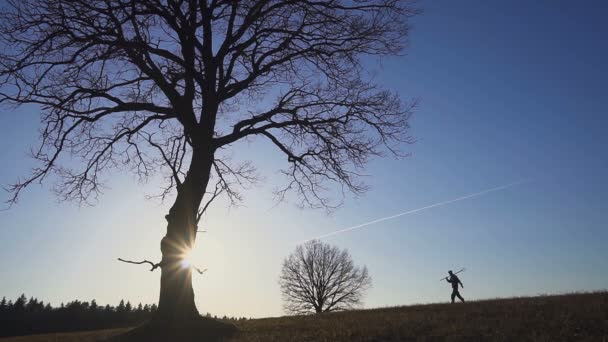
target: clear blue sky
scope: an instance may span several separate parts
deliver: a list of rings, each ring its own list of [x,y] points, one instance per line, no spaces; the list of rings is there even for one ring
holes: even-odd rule
[[[372,188],[364,197],[348,199],[343,208],[330,217],[319,211],[300,210],[288,203],[275,207],[271,194],[276,173],[285,159],[264,143],[240,144],[237,155],[248,156],[266,177],[265,183],[246,193],[243,207],[228,209],[219,201],[203,223],[208,232],[199,236],[195,253],[196,263],[210,271],[194,280],[196,299],[200,312],[256,317],[281,315],[281,300],[277,282],[282,260],[300,241],[346,227],[475,192],[525,178],[531,181],[511,188],[391,220],[328,238],[328,242],[349,249],[356,263],[368,265],[374,285],[365,300],[365,307],[446,301],[450,293],[449,285],[438,281],[448,269],[468,268],[462,277],[465,298],[487,298],[608,288],[608,180],[608,134],[608,63],[608,4],[604,1],[420,1],[426,12],[413,20],[409,55],[373,64],[379,82],[407,97],[419,97],[423,100],[412,121],[412,132],[418,143],[404,148],[413,155],[403,160],[386,159],[373,161],[367,170]],[[0,294],[13,298],[24,292],[55,304],[74,299],[116,304],[122,297],[136,303],[157,301],[160,273],[117,262],[116,257],[160,259],[159,242],[164,233],[167,205],[143,198],[155,191],[157,184],[140,185],[129,175],[115,174],[98,206],[78,208],[76,204],[58,203],[47,187],[32,187],[10,211],[0,211]],[[37,141],[38,111],[34,106],[16,110],[0,109],[0,183],[8,184],[28,170],[27,150]]]

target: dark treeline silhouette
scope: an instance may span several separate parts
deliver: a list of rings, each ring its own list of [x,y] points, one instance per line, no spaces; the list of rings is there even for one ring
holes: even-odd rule
[[[157,309],[157,304],[133,305],[128,301],[121,300],[118,306],[100,305],[94,300],[90,302],[75,300],[65,304],[61,303],[59,307],[54,307],[50,304],[33,297],[28,298],[24,293],[13,301],[4,297],[0,301],[0,337],[14,336],[44,333],[76,331],[128,327],[139,325],[150,319]],[[205,316],[228,321],[245,320],[246,318],[236,318],[224,316],[219,318],[208,313]]]
[[[0,336],[14,336],[40,333],[73,331],[125,327],[136,325],[147,321],[157,309],[156,304],[133,306],[130,302],[121,300],[119,306],[98,305],[94,299],[90,302],[75,300],[66,304],[62,303],[59,307],[53,307],[49,304],[32,297],[28,298],[23,294],[14,301],[3,298],[0,302]]]

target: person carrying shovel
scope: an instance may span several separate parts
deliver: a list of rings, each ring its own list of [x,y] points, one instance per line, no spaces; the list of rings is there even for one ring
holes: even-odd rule
[[[460,283],[460,285],[463,289],[464,287],[462,283],[458,277],[450,270],[448,271],[449,275],[449,276],[445,278],[447,282],[451,284],[453,290],[451,296],[451,302],[454,303],[456,297],[457,297],[463,302],[465,302],[464,298],[460,295],[458,286]]]

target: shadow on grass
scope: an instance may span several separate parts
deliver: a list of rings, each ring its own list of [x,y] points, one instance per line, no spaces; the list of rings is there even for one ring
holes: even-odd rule
[[[225,341],[238,332],[238,328],[232,324],[205,317],[201,317],[193,321],[182,324],[178,327],[160,325],[150,322],[109,339],[103,340],[106,342],[162,342],[173,341],[177,342],[204,341]]]

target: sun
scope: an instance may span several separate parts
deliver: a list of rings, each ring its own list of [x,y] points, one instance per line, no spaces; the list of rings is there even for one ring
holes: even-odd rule
[[[191,249],[187,249],[181,256],[181,264],[183,268],[190,268],[192,264],[192,251]]]

